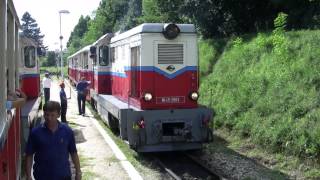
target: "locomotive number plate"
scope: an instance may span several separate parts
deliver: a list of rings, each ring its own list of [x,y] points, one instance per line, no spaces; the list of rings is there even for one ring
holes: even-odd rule
[[[185,97],[181,96],[172,96],[168,97],[157,97],[156,99],[156,103],[159,104],[168,104],[181,103],[185,103]]]

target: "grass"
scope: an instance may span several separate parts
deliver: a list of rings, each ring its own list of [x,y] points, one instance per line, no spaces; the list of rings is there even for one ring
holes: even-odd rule
[[[41,66],[40,69],[41,80],[44,76],[44,73],[47,72],[49,72],[51,75],[51,77],[55,77],[57,76],[53,76],[55,75],[59,74],[58,75],[62,74],[60,73],[60,69],[61,70],[59,66],[59,68],[55,66],[48,66],[50,67]],[[68,68],[69,67],[65,66],[64,65],[63,70],[64,75],[67,75],[68,73]]]
[[[90,158],[85,157],[81,155],[81,151],[79,154],[79,156],[82,172],[82,179],[85,180],[90,180],[98,177],[97,176],[97,175],[91,171],[90,170],[91,164],[90,166],[89,160],[90,162]]]
[[[269,33],[232,38],[226,43],[220,56],[212,68],[212,72],[201,79],[200,95],[200,103],[210,106],[215,112],[215,121],[214,128],[219,129],[225,128],[227,133],[239,138],[241,140],[233,139],[235,145],[250,140],[256,146],[266,150],[270,153],[280,154],[295,157],[276,168],[296,168],[301,169],[304,177],[313,178],[320,178],[319,174],[320,148],[320,70],[320,63],[318,59],[320,52],[318,45],[320,38],[320,30],[310,31],[291,31],[277,36]],[[306,169],[297,167],[305,162],[309,163]],[[215,48],[213,45],[207,48]],[[201,50],[207,53],[208,50]],[[315,159],[311,163],[310,159]]]

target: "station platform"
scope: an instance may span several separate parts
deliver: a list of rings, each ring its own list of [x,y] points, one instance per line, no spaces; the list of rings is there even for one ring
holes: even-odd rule
[[[68,100],[67,116],[66,115],[69,126],[73,129],[77,145],[77,148],[80,160],[83,179],[119,179],[123,180],[130,179],[142,179],[140,175],[126,158],[109,136],[94,117],[90,110],[86,106],[86,116],[78,115],[77,99],[76,92],[65,79],[65,90]],[[56,101],[60,102],[59,94],[60,88],[57,81],[53,82],[50,92],[50,100]]]

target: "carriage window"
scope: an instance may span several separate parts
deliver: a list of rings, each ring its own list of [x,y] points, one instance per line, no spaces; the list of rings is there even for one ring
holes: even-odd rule
[[[109,50],[108,46],[100,46],[99,49],[99,64],[102,66],[108,66],[109,64]]]
[[[35,47],[31,46],[28,46],[24,48],[24,57],[25,63],[24,61],[25,67],[26,67],[30,68],[35,67],[36,60],[35,57]]]

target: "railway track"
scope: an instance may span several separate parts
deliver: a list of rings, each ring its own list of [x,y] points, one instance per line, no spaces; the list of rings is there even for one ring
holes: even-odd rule
[[[213,172],[202,163],[199,161],[197,161],[197,158],[192,156],[187,153],[175,152],[171,152],[169,153],[158,153],[154,155],[154,159],[155,161],[172,179],[177,180],[196,180],[200,179],[211,180],[219,180],[224,179],[221,177]]]

